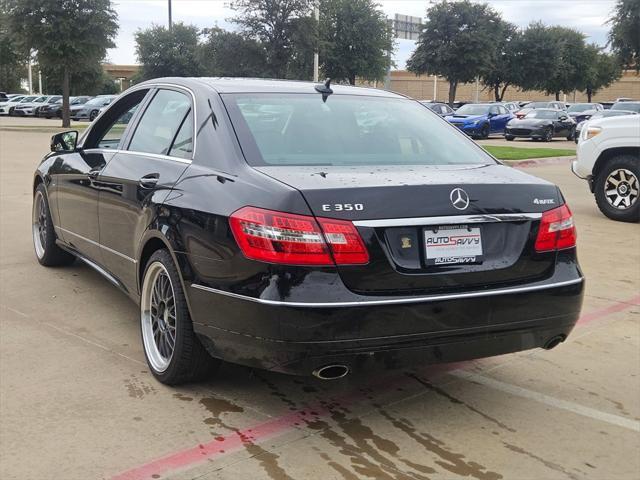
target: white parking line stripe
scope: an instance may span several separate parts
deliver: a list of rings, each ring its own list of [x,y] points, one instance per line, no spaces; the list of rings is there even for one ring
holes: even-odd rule
[[[517,396],[526,398],[557,408],[565,410],[587,417],[639,432],[640,432],[640,421],[633,420],[627,418],[593,409],[576,403],[560,399],[517,386],[499,381],[491,378],[461,370],[449,372],[450,376],[451,375]]]

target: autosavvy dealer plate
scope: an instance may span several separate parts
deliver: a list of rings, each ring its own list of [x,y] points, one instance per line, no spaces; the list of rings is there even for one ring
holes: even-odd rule
[[[464,226],[444,226],[429,228],[425,229],[424,233],[426,252],[426,260],[428,265],[439,265],[473,263],[481,262],[483,253],[482,246],[481,232],[479,227],[470,227]]]

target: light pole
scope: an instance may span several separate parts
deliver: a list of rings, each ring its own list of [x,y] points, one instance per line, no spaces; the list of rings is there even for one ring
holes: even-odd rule
[[[170,0],[168,0],[168,26],[170,32],[172,29],[172,1]]]
[[[318,83],[319,79],[319,61],[318,44],[318,40],[316,37],[316,47],[314,52],[313,63],[313,81]],[[319,33],[319,4],[317,1],[314,6],[314,15],[316,23],[316,32]]]
[[[32,66],[31,51],[29,52],[28,63],[28,90],[29,94],[32,94],[33,92],[32,84],[33,80],[32,73]]]

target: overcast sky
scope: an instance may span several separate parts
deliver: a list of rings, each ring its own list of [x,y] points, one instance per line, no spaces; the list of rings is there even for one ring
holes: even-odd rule
[[[549,25],[555,24],[574,28],[584,33],[588,42],[605,46],[608,29],[606,22],[615,4],[615,0],[486,0],[507,20],[523,28],[533,21],[540,20]],[[167,25],[167,0],[114,0],[120,26],[115,48],[108,51],[108,61],[117,64],[136,64],[134,33],[139,29],[143,29],[155,24]],[[229,0],[173,0],[172,6],[173,21],[207,27],[214,25],[229,29],[236,28],[227,20],[235,14],[227,7]],[[378,0],[387,17],[392,17],[396,13],[424,17],[429,4],[429,0]],[[398,40],[394,57],[398,68],[403,68],[415,45],[414,41]]]

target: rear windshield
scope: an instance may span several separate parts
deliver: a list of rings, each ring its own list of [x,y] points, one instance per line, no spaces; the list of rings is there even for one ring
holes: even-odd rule
[[[569,107],[568,112],[582,112],[595,109],[595,105],[591,104],[576,104]]]
[[[496,163],[493,159],[443,120],[416,101],[403,99],[332,94],[324,103],[320,94],[228,94],[223,96],[247,161],[252,165],[341,166],[372,165],[455,165]]]
[[[551,106],[550,103],[546,102],[532,102],[528,104],[527,103],[526,108],[548,108]]]
[[[558,116],[556,111],[548,110],[542,110],[538,109],[540,110],[535,110],[531,111],[525,115],[525,118],[552,119],[554,119]]]
[[[611,108],[611,110],[620,110],[631,111],[635,112],[640,113],[640,102],[619,102],[614,104]]]
[[[455,113],[456,115],[460,114],[461,115],[484,115],[488,113],[489,109],[489,105],[476,105],[468,104],[459,108]]]

